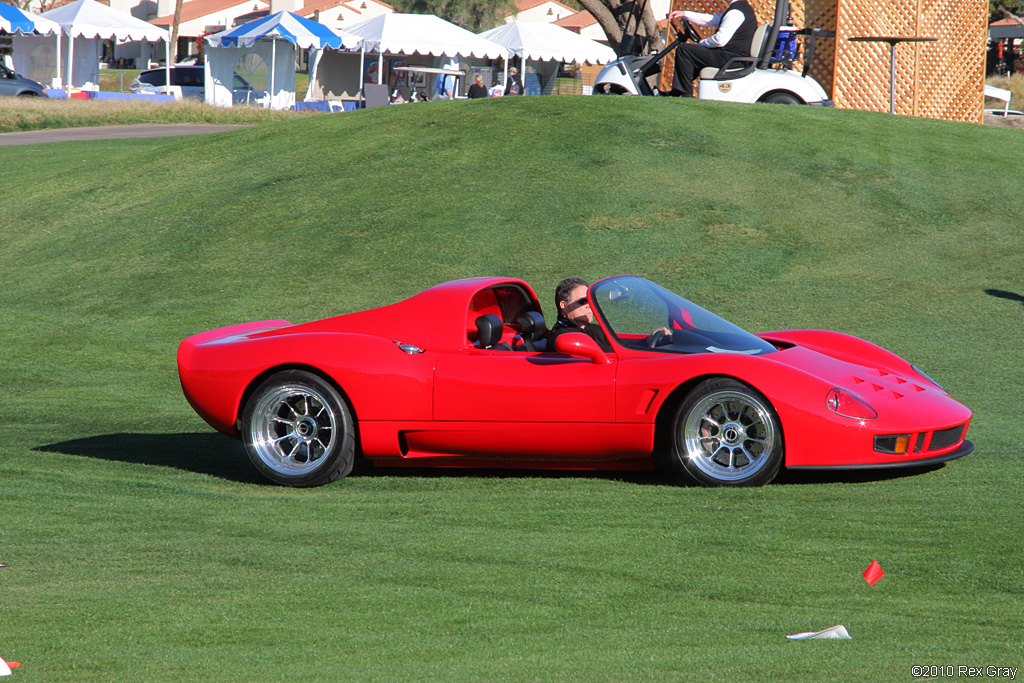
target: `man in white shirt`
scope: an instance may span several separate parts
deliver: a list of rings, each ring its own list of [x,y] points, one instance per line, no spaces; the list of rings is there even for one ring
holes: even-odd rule
[[[671,95],[686,97],[693,97],[692,83],[703,67],[721,67],[732,57],[749,55],[750,46],[757,28],[757,20],[753,9],[746,0],[731,0],[725,11],[712,15],[689,11],[672,11],[668,16],[671,21],[682,17],[695,24],[718,26],[716,33],[698,43],[687,43],[677,46],[675,54],[675,70]]]

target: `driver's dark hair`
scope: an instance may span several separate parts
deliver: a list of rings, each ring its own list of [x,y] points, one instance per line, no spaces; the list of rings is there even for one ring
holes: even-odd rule
[[[570,292],[576,287],[581,285],[585,287],[589,287],[589,283],[582,279],[577,277],[573,277],[565,279],[558,284],[555,293],[555,311],[557,316],[560,310],[559,305],[560,302],[568,302],[570,296]]]

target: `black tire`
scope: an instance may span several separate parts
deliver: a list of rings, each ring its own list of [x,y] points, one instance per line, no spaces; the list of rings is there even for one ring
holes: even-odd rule
[[[764,97],[761,101],[766,103],[779,104],[803,104],[802,100],[790,93],[786,92],[776,92]]]
[[[260,384],[246,403],[242,417],[242,439],[249,457],[256,469],[275,483],[296,487],[310,487],[322,485],[346,476],[352,471],[355,454],[355,423],[346,401],[333,386],[316,375],[306,371],[292,370],[273,375]]]
[[[783,434],[777,414],[765,397],[750,386],[732,379],[717,378],[704,381],[692,390],[677,411],[672,427],[673,461],[691,478],[704,486],[760,486],[771,482],[779,472],[784,458]]]

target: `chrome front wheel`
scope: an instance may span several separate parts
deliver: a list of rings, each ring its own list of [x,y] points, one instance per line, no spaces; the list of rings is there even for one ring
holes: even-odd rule
[[[675,455],[682,468],[699,483],[710,486],[753,486],[767,484],[777,475],[783,461],[783,440],[778,418],[767,399],[751,387],[734,380],[721,378],[704,381],[692,391],[679,409],[673,430]]]

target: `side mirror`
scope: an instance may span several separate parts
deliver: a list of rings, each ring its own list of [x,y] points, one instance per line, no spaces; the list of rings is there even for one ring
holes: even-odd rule
[[[608,364],[610,361],[606,354],[592,338],[581,332],[573,332],[559,335],[555,340],[555,350],[560,353],[575,357],[581,357],[586,358],[599,365]]]

